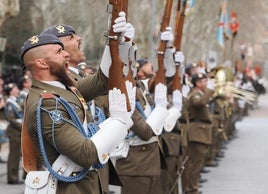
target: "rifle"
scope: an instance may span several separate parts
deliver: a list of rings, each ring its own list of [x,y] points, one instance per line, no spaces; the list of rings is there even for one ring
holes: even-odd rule
[[[181,51],[181,46],[183,31],[183,27],[185,15],[187,0],[184,0],[183,3],[183,7],[181,11],[181,0],[178,0],[178,3],[176,15],[175,32],[175,36],[173,44],[176,50],[177,51]],[[176,68],[176,71],[173,79],[172,86],[172,91],[178,90],[181,91],[182,85],[181,79],[182,80],[179,73],[179,68]],[[180,63],[179,65],[181,65]]]
[[[108,35],[109,40],[111,59],[111,66],[109,70],[109,78],[108,85],[109,89],[113,89],[114,87],[120,89],[123,94],[125,94],[126,98],[127,106],[127,110],[130,112],[131,108],[126,88],[125,83],[126,80],[124,74],[123,76],[123,71],[124,63],[120,57],[119,50],[120,37],[120,33],[115,33],[112,28],[114,21],[118,16],[119,14],[123,9],[123,0],[109,0],[109,4],[108,11],[111,15],[110,20],[111,18],[109,29],[109,37]]]
[[[133,86],[135,85],[135,81],[132,73],[132,68],[131,68],[133,61],[129,58],[129,54],[128,56],[128,65],[129,69],[128,70],[128,74],[126,76],[126,80],[130,81],[133,85]],[[123,0],[122,11],[124,11],[126,14],[126,18],[128,15],[128,0]],[[127,19],[128,21],[128,18]]]
[[[180,169],[178,170],[176,174],[177,176],[173,184],[172,185],[171,189],[170,189],[168,194],[171,194],[173,190],[178,182],[178,181],[181,177],[182,173],[183,173],[185,168],[185,164],[186,164],[189,158],[189,156],[186,156],[183,161]]]
[[[165,73],[164,60],[164,56],[167,44],[167,41],[161,40],[159,46],[157,53],[158,65],[158,69],[154,78],[155,79],[151,79],[148,84],[150,91],[151,89],[152,88],[159,83],[166,85]],[[167,0],[166,3],[164,13],[162,20],[160,29],[160,33],[165,31],[166,29],[169,25],[172,7],[173,0]]]

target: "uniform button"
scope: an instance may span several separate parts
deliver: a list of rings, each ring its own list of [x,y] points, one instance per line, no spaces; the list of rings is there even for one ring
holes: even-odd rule
[[[172,141],[174,138],[172,135],[171,137]]]
[[[145,150],[146,149],[144,145],[142,148],[142,150]]]

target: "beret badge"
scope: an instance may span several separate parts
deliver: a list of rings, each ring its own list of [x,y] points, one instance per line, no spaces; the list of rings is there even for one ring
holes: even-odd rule
[[[56,27],[56,28],[59,34],[64,33],[65,33],[65,29],[64,26],[60,25],[59,25],[57,26]]]
[[[29,39],[31,45],[32,44],[36,44],[40,41],[39,40],[38,36],[33,36]]]

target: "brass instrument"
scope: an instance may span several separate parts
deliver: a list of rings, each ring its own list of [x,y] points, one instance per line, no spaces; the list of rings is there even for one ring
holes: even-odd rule
[[[225,87],[227,92],[229,92],[236,98],[238,98],[247,102],[248,103],[253,105],[256,101],[256,95],[252,92],[239,88],[235,87],[232,82],[227,82],[226,86]]]
[[[214,69],[215,73],[215,77],[214,79],[215,85],[215,89],[214,96],[225,96],[230,95],[235,98],[241,99],[250,104],[254,104],[256,101],[256,95],[252,92],[239,88],[238,88],[233,84],[234,76],[232,71],[230,68],[223,66],[219,66]]]

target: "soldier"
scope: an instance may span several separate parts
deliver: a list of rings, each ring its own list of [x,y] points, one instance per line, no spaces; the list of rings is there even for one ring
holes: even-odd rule
[[[181,170],[181,163],[180,159],[181,151],[181,132],[178,120],[181,114],[182,106],[183,105],[182,98],[182,94],[179,88],[180,83],[173,83],[175,79],[174,76],[177,67],[179,74],[183,74],[184,68],[183,61],[184,63],[184,57],[183,53],[178,51],[174,53],[174,49],[171,47],[165,51],[164,63],[166,70],[165,75],[168,81],[169,101],[168,109],[169,113],[164,126],[164,130],[161,135],[161,142],[167,164],[167,169],[163,169],[161,172],[161,185],[164,193],[168,193],[177,194],[179,193],[178,186],[178,177]],[[176,86],[175,89],[171,86]]]
[[[85,77],[83,71],[81,75],[78,68],[78,64],[85,61],[86,59],[84,52],[80,50],[82,39],[79,35],[76,34],[75,29],[71,26],[63,24],[61,25],[55,25],[47,28],[40,34],[52,34],[58,37],[63,44],[64,46],[64,50],[66,50],[70,55],[69,70],[69,74],[71,78],[75,81],[77,81],[83,77]]]
[[[4,143],[8,140],[6,136],[6,132],[7,122],[4,115],[5,99],[3,88],[4,86],[4,80],[2,76],[0,74],[0,115],[1,131],[2,129],[0,137],[1,138],[0,141],[0,153],[1,151],[2,143]],[[0,163],[6,163],[6,160],[3,160],[0,156]]]
[[[47,28],[40,34],[52,34],[56,36],[60,39],[64,46],[64,50],[65,50],[70,54],[69,69],[69,76],[76,82],[83,78],[89,77],[93,75],[93,73],[89,73],[85,71],[88,65],[85,62],[86,58],[84,54],[80,49],[81,44],[82,42],[82,38],[76,34],[75,29],[71,26],[63,24],[61,25],[55,25]],[[94,121],[98,124],[105,120],[105,116],[102,110],[96,106],[96,99],[89,101],[88,107]],[[99,170],[102,182],[102,186],[105,194],[109,192],[108,187],[109,186],[108,179],[109,179],[108,174],[116,174],[116,173],[109,159],[109,165],[111,168],[107,169],[107,165],[102,169]],[[134,38],[128,35],[134,34],[134,30],[133,26],[129,23],[127,23],[128,27],[123,34],[132,40]],[[108,97],[106,92],[105,95],[97,97],[99,106],[101,105],[103,101],[108,101]],[[106,45],[104,56],[104,58],[110,58],[110,53],[106,52],[110,50]],[[115,179],[114,183],[119,184],[119,181],[117,175],[112,179]],[[116,20],[124,21],[124,17],[120,17]],[[105,103],[104,107],[108,108],[108,104]],[[106,172],[111,169],[111,172]],[[107,119],[109,115],[106,114]],[[125,42],[121,42],[125,44]]]
[[[24,106],[24,102],[28,94],[29,90],[30,89],[32,84],[32,80],[30,76],[29,75],[25,75],[21,77],[20,76],[18,83],[18,87],[20,90],[19,100],[19,104],[23,107]]]
[[[82,73],[86,75],[84,76],[88,76],[94,74],[96,71],[97,70],[90,65],[85,62],[82,62],[78,64],[78,68],[80,73],[81,71],[80,75]]]
[[[93,99],[105,91],[107,87],[107,79],[100,70],[94,76],[79,80],[75,89],[73,81],[67,75],[69,60],[69,54],[63,50],[63,44],[55,35],[43,34],[42,35],[34,36],[27,40],[21,49],[21,56],[26,68],[31,71],[33,79],[33,86],[29,92],[29,96],[26,103],[25,126],[27,123],[27,128],[23,128],[23,132],[28,132],[36,148],[40,148],[43,142],[45,150],[40,149],[36,149],[38,156],[43,156],[38,161],[37,166],[40,171],[43,163],[58,180],[56,191],[57,194],[64,193],[102,193],[97,168],[108,161],[110,152],[120,143],[127,133],[127,129],[132,125],[132,120],[126,110],[125,102],[125,97],[121,94],[120,90],[114,89],[109,92],[109,98],[111,118],[105,122],[95,134],[93,127],[86,128],[86,123],[92,121],[86,106],[85,102]],[[72,164],[62,173],[64,177],[54,172],[61,170],[65,163],[70,160]],[[70,179],[73,177],[81,178],[72,182],[66,182],[64,176]],[[32,183],[27,181],[28,175],[32,172],[29,172],[26,179],[28,189]],[[55,169],[50,166],[52,165],[60,167]],[[110,68],[102,66],[101,69]],[[27,163],[23,165],[27,169]],[[67,169],[74,166],[74,169]],[[39,137],[36,136],[39,132]],[[38,122],[31,122],[34,120]]]
[[[136,106],[132,118],[135,124],[130,129],[130,133],[122,144],[117,153],[113,153],[116,160],[116,168],[117,170],[123,185],[121,189],[121,194],[132,194],[136,193],[145,194],[161,194],[160,185],[160,168],[163,167],[163,156],[160,150],[158,135],[162,132],[163,124],[167,114],[166,105],[167,107],[166,92],[163,88],[155,92],[155,98],[159,100],[155,102],[155,107],[153,110],[154,102],[149,94],[148,85],[148,79],[153,77],[155,74],[153,71],[153,64],[148,62],[146,59],[139,59],[136,66],[138,70],[136,84]]]
[[[200,171],[203,166],[206,154],[207,154],[209,146],[212,140],[212,133],[211,124],[212,124],[208,107],[208,104],[210,100],[210,96],[214,93],[212,90],[207,90],[207,76],[203,73],[199,73],[192,76],[192,81],[193,87],[188,95],[189,103],[189,124],[188,139],[189,137],[188,151],[189,161],[187,167],[187,179],[186,194],[198,194],[199,183],[198,182],[200,174]],[[211,84],[211,89],[214,87]]]
[[[5,84],[4,89],[8,97],[6,101],[5,112],[5,117],[9,123],[8,127],[7,128],[7,135],[9,139],[9,152],[7,168],[7,183],[10,184],[21,184],[24,182],[19,179],[19,165],[21,153],[20,151],[21,139],[21,132],[23,115],[23,111],[21,107],[18,103],[17,100],[19,96],[20,91],[15,83],[10,83],[6,85]]]

